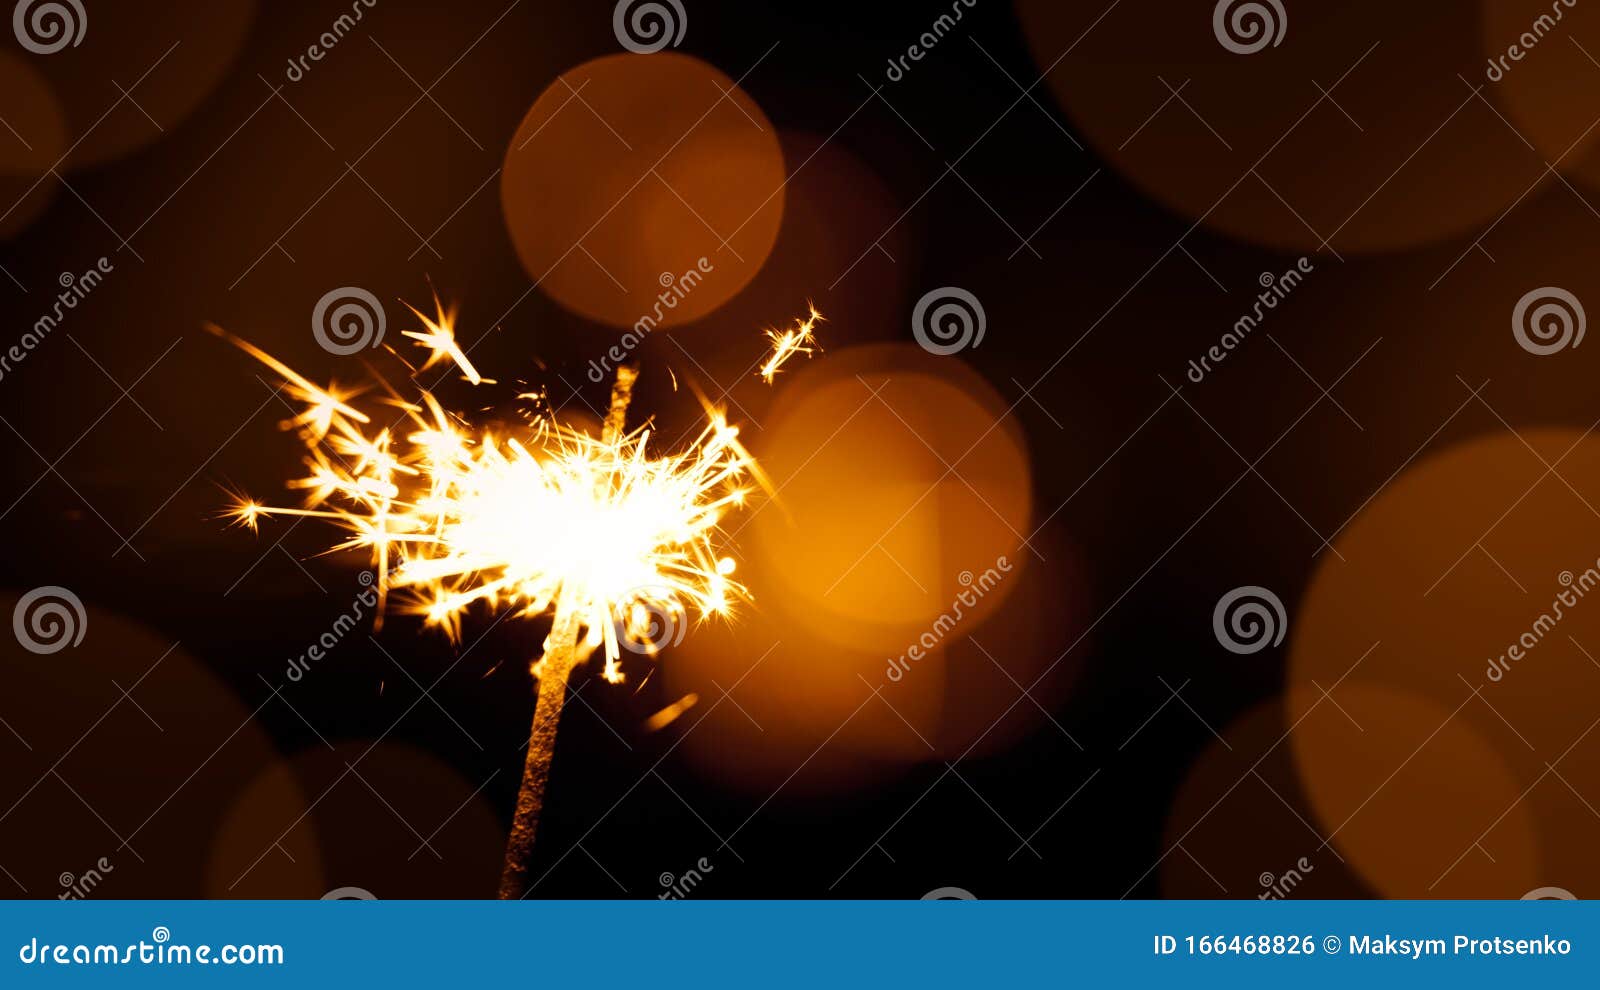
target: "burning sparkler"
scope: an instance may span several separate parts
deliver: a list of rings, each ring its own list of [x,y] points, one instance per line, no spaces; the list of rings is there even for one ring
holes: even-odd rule
[[[394,424],[382,427],[349,403],[357,394],[312,383],[261,349],[210,327],[274,371],[303,411],[282,425],[298,430],[308,452],[307,475],[288,484],[307,493],[302,507],[272,507],[241,497],[228,515],[254,530],[262,517],[293,515],[327,519],[347,534],[333,549],[366,549],[373,558],[382,615],[390,600],[459,641],[463,615],[476,606],[521,617],[552,616],[552,626],[532,671],[538,678],[538,695],[500,889],[504,898],[522,897],[569,674],[603,646],[606,680],[621,681],[621,651],[649,654],[680,639],[690,616],[725,615],[747,592],[734,579],[720,522],[766,480],[720,410],[706,405],[707,426],[677,454],[649,451],[650,425],[627,431],[625,421],[637,370],[620,367],[600,438],[543,417],[520,436],[473,426],[420,387],[414,401],[390,392],[377,402],[400,410]],[[439,307],[436,320],[421,316],[429,332],[408,334],[433,351],[428,365],[448,357],[475,383],[482,380],[454,340],[453,313]]]
[[[767,329],[766,335],[772,345],[772,352],[758,374],[770,385],[782,365],[797,353],[809,355],[821,349],[816,343],[813,330],[817,322],[826,322],[823,316],[808,302],[809,315],[806,319],[796,318],[794,328],[780,332],[775,329]]]

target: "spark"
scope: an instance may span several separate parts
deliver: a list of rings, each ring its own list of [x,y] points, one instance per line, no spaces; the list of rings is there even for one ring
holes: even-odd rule
[[[284,364],[252,344],[235,337],[213,324],[206,324],[207,330],[232,342],[275,372],[283,381],[283,388],[292,400],[302,403],[307,407],[299,416],[284,422],[284,428],[304,428],[319,441],[328,433],[336,417],[358,424],[370,423],[370,418],[344,402],[359,393],[343,390],[331,383],[327,388],[319,388]]]
[[[637,696],[654,674],[654,670],[653,668],[645,674],[645,676],[635,688],[633,694]]]
[[[795,318],[795,327],[781,332],[770,328],[764,332],[772,345],[772,352],[758,374],[770,385],[783,364],[796,354],[810,355],[820,350],[812,331],[817,323],[827,321],[808,300],[808,315],[805,319]]]
[[[645,721],[645,729],[649,732],[655,732],[669,725],[695,705],[699,701],[698,693],[689,693],[678,701],[651,716]]]
[[[402,335],[417,341],[419,345],[430,350],[429,357],[419,370],[426,370],[447,358],[453,361],[463,373],[468,381],[475,385],[484,384],[484,380],[455,339],[454,326],[457,313],[455,306],[446,311],[436,294],[434,299],[436,314],[432,319],[408,304],[407,308],[421,320],[427,332],[403,331]]]
[[[251,499],[241,498],[229,514],[237,524],[248,529],[253,533],[259,533],[259,521],[261,513],[261,507]]]

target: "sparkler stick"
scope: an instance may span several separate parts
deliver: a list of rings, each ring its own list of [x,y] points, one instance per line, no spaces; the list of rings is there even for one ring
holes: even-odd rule
[[[519,899],[527,893],[527,875],[542,809],[569,674],[586,656],[580,655],[579,624],[576,613],[568,612],[556,617],[539,664],[538,693],[528,744],[523,774],[507,844],[499,892],[500,899]]]
[[[499,892],[500,899],[520,899],[527,893],[527,873],[535,841],[569,675],[587,656],[587,651],[580,652],[580,623],[574,611],[558,609],[538,667],[539,688],[520,788],[506,850]],[[638,372],[634,367],[620,366],[612,389],[609,409],[602,430],[602,444],[615,444],[624,434],[627,408]]]

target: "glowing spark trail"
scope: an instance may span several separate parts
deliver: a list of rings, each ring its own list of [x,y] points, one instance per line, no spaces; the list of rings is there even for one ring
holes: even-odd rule
[[[808,302],[809,316],[803,320],[796,317],[794,328],[780,332],[774,329],[768,329],[765,334],[772,344],[772,353],[761,368],[759,374],[770,385],[784,363],[797,353],[809,355],[821,349],[816,343],[813,332],[816,322],[826,322],[823,316]]]
[[[426,370],[446,358],[451,359],[461,370],[469,382],[475,385],[483,383],[482,377],[469,360],[455,339],[454,326],[457,313],[454,307],[446,311],[435,295],[436,316],[431,319],[413,307],[407,306],[423,323],[428,332],[403,331],[401,335],[411,338],[430,350],[430,355],[420,370]]]
[[[691,708],[698,702],[700,696],[696,693],[690,693],[653,715],[645,723],[645,731],[654,732],[666,727]]]
[[[240,495],[227,515],[254,530],[263,517],[294,515],[326,519],[346,534],[332,548],[370,551],[383,615],[390,602],[459,640],[463,616],[474,609],[553,618],[540,660],[531,667],[539,679],[538,698],[501,887],[501,897],[522,897],[568,675],[597,649],[604,647],[606,680],[621,681],[621,651],[650,654],[677,641],[691,616],[725,615],[748,593],[731,576],[735,563],[726,553],[722,519],[767,481],[721,410],[706,405],[706,425],[692,442],[674,454],[653,451],[649,424],[628,432],[624,422],[637,370],[620,368],[600,438],[544,417],[527,428],[477,429],[421,388],[412,400],[391,391],[373,401],[400,412],[388,427],[347,403],[355,393],[318,387],[254,345],[210,327],[281,376],[287,395],[306,408],[283,426],[297,430],[306,448],[306,474],[288,485],[305,493],[302,507],[271,507]],[[427,334],[408,333],[435,351],[429,363],[449,357],[475,382],[481,379],[453,340],[453,314],[440,309]]]

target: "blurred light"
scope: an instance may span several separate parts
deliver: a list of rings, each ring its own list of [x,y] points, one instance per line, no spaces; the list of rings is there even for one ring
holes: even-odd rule
[[[1600,490],[1600,439],[1571,429],[1537,429],[1483,436],[1420,459],[1380,492],[1341,532],[1298,605],[1290,605],[1288,720],[1300,724],[1290,739],[1311,805],[1352,865],[1384,896],[1504,897],[1553,881],[1578,888],[1600,885],[1586,804],[1600,797],[1600,739],[1591,732],[1600,671],[1592,657],[1600,643],[1600,596],[1580,597],[1583,584],[1600,584],[1600,522],[1589,494]],[[1514,648],[1524,656],[1504,669],[1490,665]]]
[[[1232,236],[1288,251],[1381,251],[1423,244],[1471,231],[1500,215],[1539,178],[1543,164],[1472,95],[1484,82],[1459,76],[1464,67],[1481,67],[1481,26],[1466,5],[1448,0],[1399,4],[1291,4],[1284,25],[1262,4],[1229,3],[1234,14],[1264,14],[1281,42],[1250,55],[1225,48],[1212,22],[1218,3],[1171,4],[1167,30],[1153,31],[1145,9],[1020,0],[1016,8],[1025,38],[1066,118],[1068,129],[1140,190],[1178,212]],[[1081,157],[1066,136],[1045,132],[1066,159]],[[1581,78],[1594,67],[1573,61],[1565,79]],[[1381,45],[1372,32],[1376,18],[1384,25]],[[1533,6],[1498,4],[1535,13]]]
[[[691,56],[663,54],[602,56],[566,72],[538,98],[509,144],[501,178],[502,204],[512,241],[527,272],[554,300],[584,317],[618,327],[644,326],[643,333],[690,322],[718,308],[748,284],[772,250],[784,212],[785,162],[773,128],[754,101],[721,71]]]
[[[505,836],[498,814],[479,788],[432,754],[402,741],[342,740],[329,747],[320,742],[263,772],[248,784],[229,811],[226,829],[215,838],[208,870],[208,897],[319,897],[330,889],[347,886],[365,888],[380,898],[483,898],[495,891]]]
[[[48,83],[31,64],[9,53],[0,53],[0,119],[6,123],[0,130],[0,214],[0,239],[14,236],[35,219],[51,201],[60,183],[46,174],[65,150],[67,123],[59,101]]]
[[[882,345],[837,351],[796,373],[764,425],[762,462],[778,491],[774,505],[755,508],[749,521],[752,555],[761,575],[748,583],[766,589],[766,600],[827,640],[852,647],[899,652],[940,616],[955,609],[963,595],[973,599],[961,609],[974,622],[991,612],[1014,587],[1010,579],[973,583],[992,571],[1021,570],[1030,554],[1021,545],[1031,527],[1031,479],[1026,449],[998,394],[959,362],[933,357],[909,345]]]

